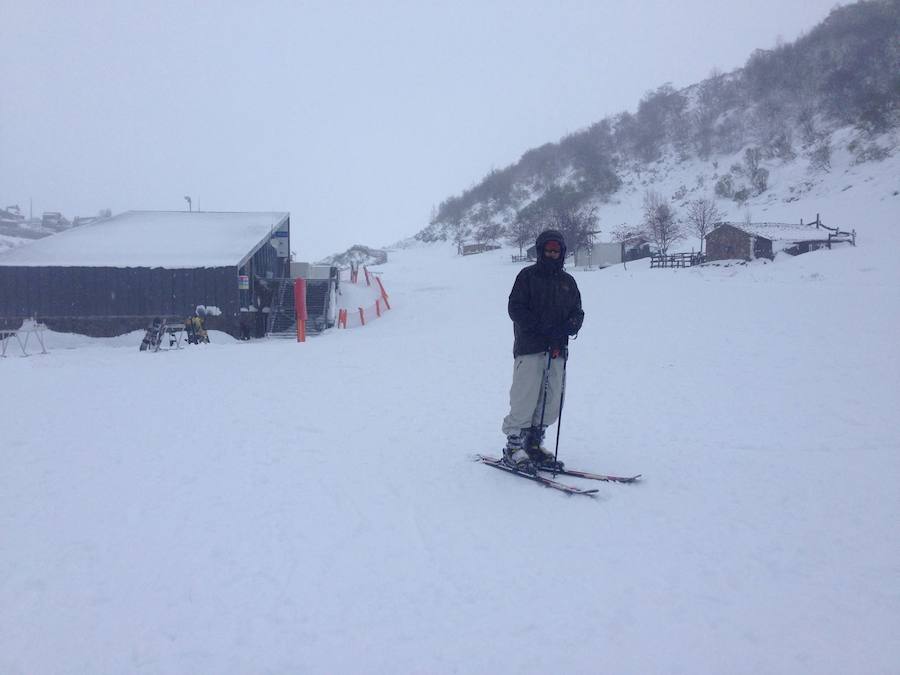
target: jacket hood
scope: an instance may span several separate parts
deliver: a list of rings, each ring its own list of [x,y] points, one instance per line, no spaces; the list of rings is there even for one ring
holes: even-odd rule
[[[564,235],[558,230],[549,229],[544,231],[539,234],[536,240],[536,246],[537,264],[543,268],[548,269],[562,269],[564,265],[567,250]],[[543,251],[544,244],[552,240],[560,242],[561,254],[557,260],[553,260],[545,259]]]

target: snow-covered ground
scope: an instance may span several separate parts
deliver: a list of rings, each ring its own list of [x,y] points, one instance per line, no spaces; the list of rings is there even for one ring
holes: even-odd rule
[[[23,238],[0,234],[0,253],[16,247],[24,245],[33,241]]]
[[[900,326],[900,197],[893,196],[897,161],[889,160],[846,191],[826,185],[789,208],[858,230],[860,246],[728,267],[651,271],[645,261],[599,271],[576,271],[586,310],[585,328],[571,349],[559,455],[575,468],[646,476],[636,485],[599,484],[599,498],[569,497],[470,461],[475,452],[499,452],[512,362],[506,299],[517,269],[506,250],[462,258],[444,244],[398,250],[381,270],[394,309],[363,329],[328,332],[301,345],[288,341],[237,342],[218,333],[211,344],[155,354],[138,352],[139,334],[105,341],[49,334],[50,355],[0,360],[0,674],[98,673],[896,673],[900,657],[900,552],[895,531],[900,512],[900,358],[896,344]],[[794,220],[771,206],[764,219]]]

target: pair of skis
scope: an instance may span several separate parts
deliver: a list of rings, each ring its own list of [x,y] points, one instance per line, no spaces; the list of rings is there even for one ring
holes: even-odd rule
[[[588,489],[562,483],[548,477],[543,473],[552,473],[556,475],[562,475],[600,481],[624,483],[634,483],[640,479],[641,474],[630,476],[619,476],[600,474],[568,469],[556,470],[546,470],[542,473],[533,474],[518,470],[496,458],[478,454],[476,459],[485,464],[538,483],[550,488],[569,494],[595,495],[599,489]]]

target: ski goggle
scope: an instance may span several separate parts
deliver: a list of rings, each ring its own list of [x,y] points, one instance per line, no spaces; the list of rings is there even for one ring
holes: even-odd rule
[[[557,253],[561,252],[561,247],[559,242],[551,240],[546,243],[542,249],[546,252],[557,252]]]

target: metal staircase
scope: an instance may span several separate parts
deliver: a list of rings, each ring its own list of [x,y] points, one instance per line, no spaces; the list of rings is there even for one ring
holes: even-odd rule
[[[296,312],[294,294],[294,279],[278,279],[273,303],[267,322],[267,336],[291,338],[296,336]],[[313,334],[320,333],[331,326],[328,321],[330,300],[330,282],[326,279],[308,279],[306,283],[307,325],[307,332]]]
[[[294,279],[281,278],[276,280],[278,285],[273,295],[274,299],[267,321],[266,335],[270,337],[291,337],[295,335],[296,329],[296,315],[294,299]]]

